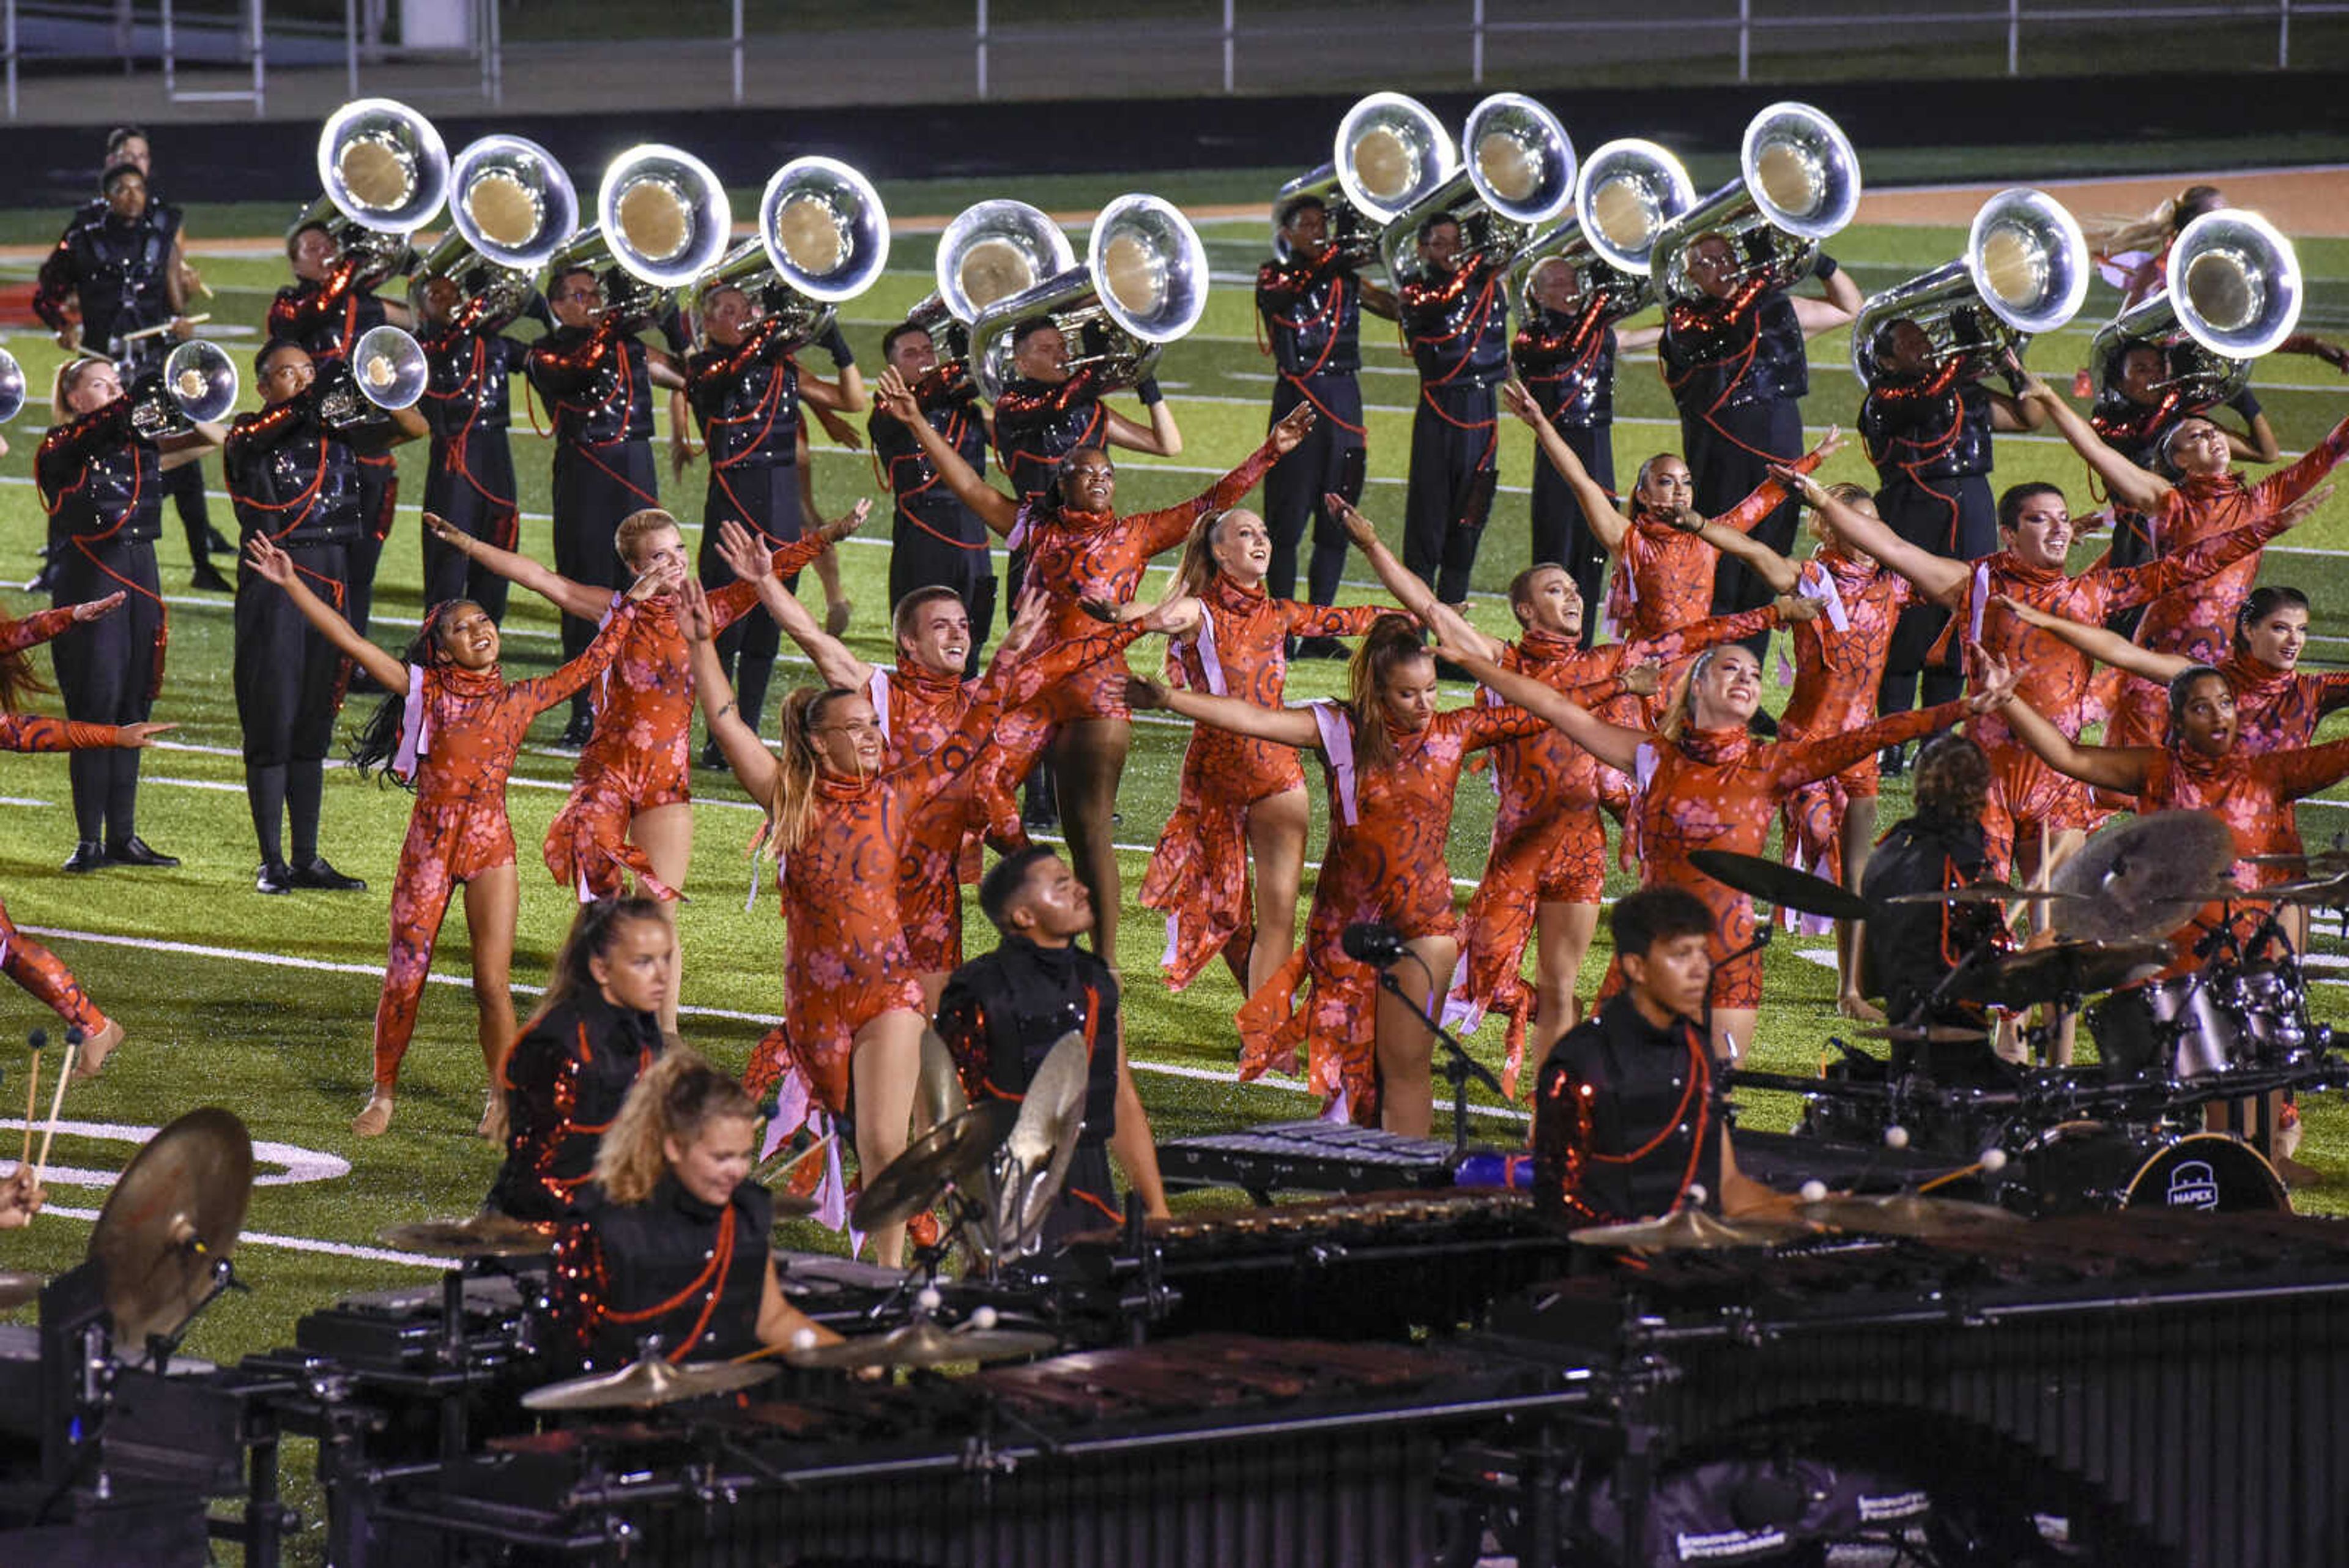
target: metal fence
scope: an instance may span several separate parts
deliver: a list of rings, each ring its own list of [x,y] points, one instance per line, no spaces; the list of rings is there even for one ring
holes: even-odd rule
[[[20,116],[20,65],[158,74],[167,105],[250,104],[254,115],[305,113],[321,95],[386,91],[530,109],[579,108],[623,79],[595,75],[591,52],[626,51],[627,102],[665,109],[772,102],[932,101],[975,99],[1336,89],[1395,82],[1478,87],[1538,79],[1630,80],[1668,59],[1677,83],[1797,76],[2054,74],[2206,63],[2285,69],[2349,63],[2349,0],[2114,0],[2106,5],[1976,0],[1900,10],[1888,0],[1644,0],[1636,9],[1581,0],[1168,0],[1123,15],[1063,0],[899,0],[859,17],[792,0],[4,0],[7,116]]]

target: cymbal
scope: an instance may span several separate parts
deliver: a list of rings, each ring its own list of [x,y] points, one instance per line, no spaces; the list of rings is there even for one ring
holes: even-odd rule
[[[869,1181],[856,1202],[852,1218],[859,1230],[869,1231],[911,1218],[933,1205],[950,1184],[968,1180],[983,1168],[988,1158],[1004,1140],[1019,1118],[1019,1106],[1011,1101],[989,1100],[933,1127]]]
[[[2176,810],[2157,813],[2102,830],[2053,874],[2054,887],[2082,897],[2052,905],[2052,926],[2065,938],[2106,940],[2164,935],[2183,924],[2209,899],[2209,888],[2221,882],[2235,856],[2231,832],[2215,817],[2200,812]]]
[[[1761,857],[1709,849],[1693,851],[1687,858],[1701,871],[1733,888],[1787,909],[1838,919],[1865,919],[1869,911],[1866,901],[1833,883]]]
[[[786,1351],[784,1357],[793,1366],[807,1368],[863,1369],[879,1367],[928,1368],[962,1363],[999,1361],[1030,1356],[1055,1350],[1059,1342],[1051,1335],[1035,1332],[1000,1329],[947,1329],[926,1318],[885,1334],[845,1340],[838,1344]]]
[[[2023,1217],[1995,1206],[1905,1193],[1886,1196],[1836,1195],[1801,1206],[1797,1212],[1816,1224],[1840,1231],[1926,1239],[1957,1235],[2023,1224]]]
[[[1955,1025],[1930,1024],[1922,1027],[1894,1025],[1864,1026],[1854,1031],[1859,1037],[1897,1042],[1921,1042],[1934,1044],[1980,1043],[1989,1040],[1989,1032],[1983,1029]]]
[[[1031,1077],[1020,1106],[1020,1114],[1005,1145],[1018,1165],[999,1196],[994,1244],[1005,1255],[1018,1255],[1041,1230],[1061,1189],[1083,1127],[1085,1100],[1091,1071],[1090,1053],[1082,1033],[1071,1030],[1059,1038]]]
[[[622,1408],[647,1408],[755,1386],[777,1376],[781,1369],[771,1364],[699,1363],[678,1366],[659,1357],[634,1362],[615,1371],[556,1383],[524,1394],[522,1403],[534,1410],[591,1410]]]
[[[233,1251],[246,1213],[254,1171],[251,1138],[243,1121],[228,1110],[206,1106],[189,1113],[161,1129],[140,1149],[113,1188],[93,1230],[88,1257],[102,1267],[106,1301],[119,1345],[141,1346],[151,1334],[170,1334],[184,1324],[212,1291],[216,1262]]]
[[[1713,1250],[1771,1245],[1811,1233],[1815,1227],[1805,1222],[1772,1218],[1749,1217],[1725,1221],[1694,1208],[1684,1208],[1663,1218],[1580,1229],[1570,1232],[1570,1240],[1578,1245],[1639,1251]]]
[[[1984,903],[2038,902],[2078,899],[2085,895],[2054,888],[2032,888],[1998,881],[1985,881],[1938,891],[1923,891],[1893,895],[1883,901],[1897,904],[1923,903]]]
[[[772,1194],[773,1216],[777,1223],[804,1218],[816,1212],[820,1205],[814,1197],[794,1193],[777,1192]]]
[[[2020,1008],[2105,991],[2127,983],[2166,965],[2173,955],[2169,943],[2155,937],[2125,940],[2075,940],[2017,952],[1961,978],[1958,985],[1957,999]]]
[[[968,1100],[948,1049],[935,1029],[926,1029],[922,1036],[918,1098],[930,1126],[947,1123],[968,1108]]]
[[[47,1282],[46,1277],[38,1274],[17,1272],[0,1272],[0,1311],[9,1310],[36,1300]]]
[[[549,1251],[554,1242],[554,1227],[522,1221],[494,1211],[484,1211],[460,1220],[431,1220],[386,1227],[377,1233],[378,1241],[398,1250],[470,1258],[533,1256]]]

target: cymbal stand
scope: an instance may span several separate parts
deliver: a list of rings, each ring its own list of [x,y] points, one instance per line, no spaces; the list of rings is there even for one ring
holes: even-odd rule
[[[1468,1054],[1459,1040],[1438,1022],[1443,1003],[1436,980],[1431,975],[1429,1007],[1421,1018],[1432,1036],[1443,1044],[1446,1055],[1441,1070],[1452,1087],[1454,1123],[1454,1155],[1455,1162],[1465,1158],[1468,1151],[1468,1087],[1472,1080],[1485,1084],[1498,1099],[1507,1100],[1496,1077]],[[1395,979],[1391,967],[1379,970],[1380,987],[1417,1013],[1423,1011]]]

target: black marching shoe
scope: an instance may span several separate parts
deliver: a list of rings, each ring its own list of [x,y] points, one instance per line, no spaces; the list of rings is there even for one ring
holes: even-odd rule
[[[97,841],[79,841],[70,857],[61,866],[64,871],[75,874],[84,874],[102,868],[109,861],[102,845]]]
[[[269,860],[263,862],[256,875],[255,891],[266,895],[282,895],[291,893],[296,886],[292,869],[283,860]]]
[[[1309,636],[1296,639],[1291,659],[1301,660],[1346,660],[1351,656],[1349,648],[1337,638],[1325,636]]]
[[[320,855],[291,868],[292,885],[297,888],[316,890],[360,892],[366,890],[367,883],[362,879],[339,872]]]
[[[227,538],[218,528],[207,525],[206,554],[227,556],[233,560],[240,554],[238,545]]]
[[[134,834],[120,842],[109,844],[104,852],[109,864],[137,867],[174,867],[181,864],[180,859],[155,850],[138,836]]]
[[[712,772],[725,772],[730,766],[719,742],[712,739],[707,741],[699,753],[698,764],[701,770]]]
[[[1902,776],[1906,770],[1906,754],[1904,746],[1896,744],[1883,748],[1878,754],[1879,774],[1884,777],[1894,778]]]
[[[233,592],[234,585],[207,558],[196,561],[190,583],[191,589],[224,592]]]
[[[592,736],[593,719],[591,713],[581,713],[572,717],[554,744],[558,749],[574,752],[582,750]]]

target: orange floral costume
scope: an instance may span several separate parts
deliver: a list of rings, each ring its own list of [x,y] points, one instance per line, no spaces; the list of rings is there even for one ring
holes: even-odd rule
[[[510,772],[529,727],[540,713],[570,697],[606,670],[630,634],[636,612],[625,608],[609,620],[587,650],[550,675],[508,683],[498,666],[472,671],[450,664],[411,665],[400,749],[392,767],[414,783],[417,795],[390,896],[388,961],[374,1026],[374,1083],[379,1093],[392,1093],[412,1034],[437,937],[455,888],[516,859],[515,843],[505,806]]]
[[[1244,990],[1254,936],[1252,891],[1246,833],[1247,811],[1257,802],[1304,785],[1303,771],[1292,748],[1200,724],[1195,727],[1184,757],[1176,805],[1154,848],[1138,902],[1166,916],[1167,945],[1161,961],[1172,990],[1183,991],[1221,953]],[[1288,636],[1360,638],[1383,612],[1376,607],[1330,607],[1270,597],[1261,587],[1245,587],[1219,571],[1202,599],[1203,619],[1195,633],[1171,645],[1169,675],[1188,690],[1241,699],[1268,709],[1283,705]]]
[[[1822,615],[1791,628],[1795,679],[1788,702],[1778,722],[1781,740],[1805,741],[1852,730],[1873,720],[1895,628],[1901,612],[1925,603],[1921,592],[1906,578],[1836,547],[1826,546],[1804,566],[1799,593],[1822,604]],[[1850,799],[1876,797],[1880,788],[1877,753],[1870,753],[1849,767],[1794,791],[1783,806],[1785,863],[1841,885],[1842,878],[1841,827]]]
[[[1341,1100],[1356,1123],[1377,1126],[1380,1096],[1375,1047],[1377,971],[1345,955],[1340,940],[1347,925],[1382,920],[1406,940],[1453,934],[1457,927],[1445,849],[1457,782],[1471,753],[1547,728],[1544,721],[1516,708],[1483,706],[1440,711],[1417,733],[1390,736],[1391,758],[1365,768],[1357,763],[1355,719],[1345,704],[1324,701],[1309,705],[1320,730],[1331,824],[1302,949],[1240,1008],[1241,1081],[1250,1081],[1304,1045],[1308,1053],[1308,1082],[1328,1097]],[[1303,1006],[1296,1001],[1300,981],[1308,986]]]
[[[689,645],[677,623],[674,602],[665,594],[644,601],[631,618],[625,640],[594,692],[595,721],[592,737],[578,756],[571,794],[550,826],[543,857],[555,881],[572,889],[582,902],[619,895],[632,875],[648,895],[667,901],[678,896],[655,876],[647,856],[626,837],[633,817],[659,806],[690,802],[690,739],[694,696]],[[755,584],[737,581],[707,595],[715,629],[720,632],[759,607]],[[788,577],[819,556],[825,541],[812,535],[774,550],[774,575]],[[626,602],[624,590],[613,593],[614,613]]]
[[[2281,670],[2241,651],[2230,654],[2218,667],[2234,693],[2238,723],[2237,747],[2248,755],[2310,744],[2322,716],[2349,701],[2349,670],[2310,674]]]

